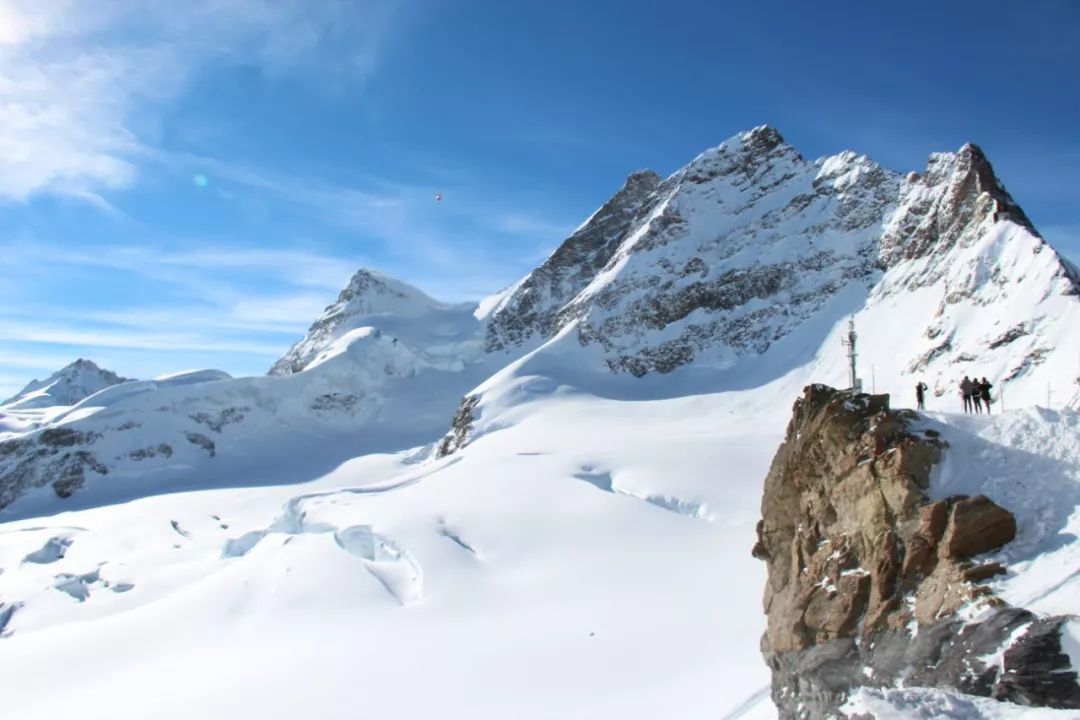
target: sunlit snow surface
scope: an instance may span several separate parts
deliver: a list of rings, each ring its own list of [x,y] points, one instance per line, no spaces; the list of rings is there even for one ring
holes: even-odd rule
[[[259,487],[259,477],[237,478],[233,488],[169,494],[0,524],[0,596],[11,612],[0,647],[7,717],[214,718],[501,717],[746,718],[774,716],[766,688],[770,677],[758,651],[764,566],[750,556],[764,477],[803,376],[747,392],[648,398],[650,384],[628,384],[643,397],[618,397],[616,383],[599,395],[514,367],[488,393],[478,440],[442,461],[412,453],[360,457],[308,482]],[[943,429],[951,445],[934,491],[983,491],[1019,514],[1020,538],[1005,554],[1015,570],[999,584],[1004,597],[1047,613],[1074,610],[1080,554],[1077,506],[1080,427],[1075,413],[1033,409],[980,418],[935,414],[925,421]],[[303,435],[275,456],[301,473],[311,465]],[[860,703],[887,702],[869,694]],[[1030,717],[986,714],[956,717]]]
[[[19,603],[0,646],[0,666],[5,682],[5,715],[43,719],[74,712],[121,718],[258,717],[262,718],[431,717],[716,717],[760,695],[769,676],[757,653],[763,566],[749,556],[763,478],[782,420],[750,415],[737,396],[630,402],[600,399],[553,386],[533,403],[527,417],[444,460],[409,464],[404,456],[371,456],[347,462],[318,480],[300,485],[173,494],[2,525],[0,597]],[[62,556],[42,563],[24,560],[53,540],[68,543]],[[63,694],[54,691],[57,677],[65,677]]]

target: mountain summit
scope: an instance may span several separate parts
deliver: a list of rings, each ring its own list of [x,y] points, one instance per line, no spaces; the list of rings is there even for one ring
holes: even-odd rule
[[[4,401],[0,405],[8,409],[35,409],[48,407],[73,405],[102,389],[128,381],[113,372],[101,368],[92,361],[80,358],[43,380],[34,380],[27,384],[19,393]]]
[[[333,304],[327,306],[321,316],[314,321],[304,337],[270,368],[270,375],[283,375],[298,372],[308,366],[319,353],[344,334],[363,325],[365,320],[373,316],[390,316],[406,318],[415,318],[426,313],[449,307],[433,299],[415,287],[368,269],[360,269],[354,275]]]
[[[873,359],[877,372],[891,380],[918,373],[941,394],[956,380],[959,367],[1021,384],[1032,368],[1046,361],[1069,323],[1078,321],[1076,272],[1047,245],[996,176],[981,149],[969,143],[955,153],[932,154],[924,173],[899,174],[851,151],[808,162],[772,127],[762,126],[728,139],[661,182],[648,173],[637,174],[538,269],[489,303],[486,336],[488,350],[530,347],[569,328],[582,344],[599,346],[608,370],[641,375],[689,366],[711,367],[726,374],[778,372],[812,361],[827,329],[853,313],[860,329],[898,350]],[[901,348],[888,333],[905,337]],[[762,355],[776,361],[762,366]]]

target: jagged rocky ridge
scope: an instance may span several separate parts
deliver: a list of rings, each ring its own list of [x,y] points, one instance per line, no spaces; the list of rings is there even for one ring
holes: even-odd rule
[[[993,337],[969,337],[959,325],[971,307],[1009,304],[1010,282],[1023,275],[1047,295],[1077,295],[1077,273],[1047,248],[1023,212],[1004,189],[982,151],[970,143],[957,152],[932,155],[925,173],[902,176],[850,151],[809,163],[771,127],[761,126],[708,151],[662,182],[648,173],[633,174],[624,187],[531,275],[482,307],[488,350],[525,346],[572,326],[582,344],[599,344],[611,371],[632,373],[667,372],[692,362],[727,368],[760,355],[816,317],[913,291],[941,284],[942,299],[937,314],[911,330],[920,347],[904,360],[908,372],[923,371],[937,359],[953,362],[1003,347],[1006,328]],[[1011,366],[1016,375],[1028,372],[1046,350],[1040,344]],[[1019,331],[1029,339],[1054,320],[1040,313]],[[1047,254],[1046,268],[1032,268],[1030,255]]]
[[[889,410],[888,396],[855,394],[812,384],[795,404],[788,431],[766,478],[754,555],[768,564],[768,579],[764,594],[767,627],[761,651],[773,673],[772,696],[782,719],[844,717],[839,710],[855,687],[938,687],[1035,706],[1080,708],[1080,685],[1061,647],[1060,628],[1067,617],[1038,618],[1027,610],[1008,606],[981,583],[1005,570],[998,563],[979,561],[978,556],[1011,541],[1017,532],[1013,515],[984,496],[958,496],[932,501],[928,495],[931,469],[949,449],[934,430],[919,430],[916,413]]]

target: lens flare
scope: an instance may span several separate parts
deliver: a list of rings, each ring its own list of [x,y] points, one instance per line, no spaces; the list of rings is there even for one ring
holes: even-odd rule
[[[201,173],[198,173],[193,176],[193,183],[198,187],[203,188],[209,186],[209,179],[206,175]]]

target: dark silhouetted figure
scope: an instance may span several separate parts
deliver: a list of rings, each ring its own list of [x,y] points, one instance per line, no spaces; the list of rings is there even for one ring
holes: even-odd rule
[[[978,391],[986,408],[986,412],[990,414],[991,396],[990,390],[994,386],[984,376],[978,384]]]
[[[960,388],[963,400],[964,413],[970,413],[972,410],[972,396],[975,390],[975,384],[966,374],[960,384]]]
[[[921,381],[917,383],[916,387],[917,409],[920,410],[925,410],[925,392],[929,387]]]
[[[971,398],[972,396],[973,409],[975,413],[982,414],[982,398],[981,389],[978,380],[973,380],[972,382],[973,386]]]

